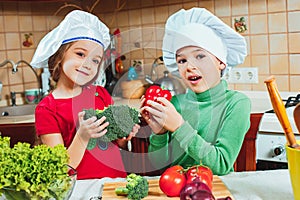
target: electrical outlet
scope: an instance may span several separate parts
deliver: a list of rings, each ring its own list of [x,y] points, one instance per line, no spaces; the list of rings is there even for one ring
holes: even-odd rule
[[[223,79],[224,79],[229,83],[258,83],[258,69],[254,67],[249,67],[247,68],[233,68],[223,75]]]

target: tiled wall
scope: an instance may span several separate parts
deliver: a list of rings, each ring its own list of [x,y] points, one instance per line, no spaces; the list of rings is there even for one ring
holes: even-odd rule
[[[275,76],[280,91],[299,91],[300,73],[300,25],[299,21],[300,15],[300,4],[298,0],[200,0],[196,1],[188,0],[117,0],[115,1],[100,1],[93,10],[110,28],[112,32],[118,28],[120,29],[122,36],[123,53],[126,57],[123,67],[128,68],[132,59],[143,59],[145,74],[149,74],[153,60],[162,54],[160,50],[164,24],[169,15],[182,8],[190,8],[195,6],[204,7],[219,16],[224,22],[233,27],[234,18],[245,17],[248,29],[243,35],[246,39],[248,44],[248,55],[244,64],[236,67],[257,67],[259,75],[259,84],[231,84],[231,88],[239,90],[254,90],[265,91],[264,79],[271,75]],[[22,59],[30,61],[38,42],[43,36],[47,32],[59,22],[67,12],[77,6],[86,10],[92,7],[95,1],[90,0],[82,1],[69,1],[70,7],[65,6],[65,1],[55,0],[51,2],[0,2],[0,62],[8,58],[16,62]],[[0,80],[3,84],[2,100],[7,99],[10,91],[23,91],[28,88],[37,87],[34,75],[27,66],[21,66],[16,74],[11,73],[11,66],[0,68]],[[22,44],[25,39],[24,34],[32,33],[33,46],[25,48]],[[62,6],[67,7],[59,11],[54,17],[54,13]]]

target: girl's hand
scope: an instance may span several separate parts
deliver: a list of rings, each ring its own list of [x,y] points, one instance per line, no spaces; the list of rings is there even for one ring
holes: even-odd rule
[[[127,148],[127,142],[131,140],[138,132],[138,131],[140,128],[141,127],[137,124],[135,124],[132,129],[132,130],[129,134],[127,138],[126,137],[122,138],[116,140],[117,143],[120,148],[125,149]]]
[[[88,141],[91,138],[98,138],[104,135],[107,131],[106,127],[110,124],[108,122],[104,122],[106,118],[106,117],[103,116],[101,119],[97,120],[98,119],[94,116],[86,120],[84,120],[84,116],[85,112],[83,110],[81,113],[80,111],[78,115],[79,121],[79,128],[77,132],[84,141]]]
[[[141,111],[142,115],[152,129],[152,131],[158,134],[162,134],[162,133],[166,132],[166,130],[173,132],[181,126],[184,122],[184,121],[182,117],[176,110],[172,103],[166,99],[162,97],[158,97],[157,102],[149,100],[146,102],[151,106],[145,106],[141,108]]]

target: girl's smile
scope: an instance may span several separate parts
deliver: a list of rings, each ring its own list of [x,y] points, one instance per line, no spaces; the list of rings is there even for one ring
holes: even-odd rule
[[[92,41],[86,40],[79,40],[72,45],[67,51],[61,63],[63,70],[62,76],[65,76],[65,81],[70,81],[71,84],[76,85],[82,86],[89,82],[97,75],[98,71],[99,65],[101,61],[103,53],[103,48],[98,44]]]

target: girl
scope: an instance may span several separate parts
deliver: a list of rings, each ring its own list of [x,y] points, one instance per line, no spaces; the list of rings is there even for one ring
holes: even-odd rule
[[[137,133],[139,126],[135,125],[128,138],[115,141],[111,143],[106,143],[99,141],[96,148],[88,150],[86,149],[90,138],[97,138],[103,136],[107,131],[108,122],[105,122],[105,117],[98,120],[94,117],[84,120],[84,109],[94,108],[95,109],[102,109],[114,103],[111,97],[103,87],[91,85],[97,76],[99,71],[100,64],[103,59],[103,53],[110,43],[110,38],[108,28],[94,15],[81,11],[76,10],[68,14],[62,22],[42,39],[38,46],[31,63],[35,67],[48,67],[52,74],[52,78],[56,83],[56,88],[37,105],[35,114],[36,126],[36,131],[42,142],[50,146],[54,146],[58,144],[64,144],[67,148],[70,158],[69,164],[77,170],[77,179],[84,179],[110,177],[125,177],[126,175],[119,148],[120,147],[124,148],[127,142]]]
[[[151,106],[145,106],[141,108],[142,115],[152,129],[153,133],[150,137],[149,156],[154,166],[159,169],[178,164],[186,168],[201,163],[211,168],[214,174],[223,175],[233,171],[233,165],[238,155],[245,135],[250,125],[250,101],[244,94],[234,91],[228,90],[227,83],[220,78],[227,65],[234,66],[243,62],[246,52],[246,44],[244,38],[237,33],[208,11],[202,8],[195,8],[188,10],[181,10],[168,18],[163,43],[163,55],[166,66],[172,72],[178,71],[182,79],[188,88],[187,93],[173,96],[171,102],[163,98],[157,98],[158,102],[148,100],[147,103]],[[141,102],[143,105],[145,101],[143,97]]]

